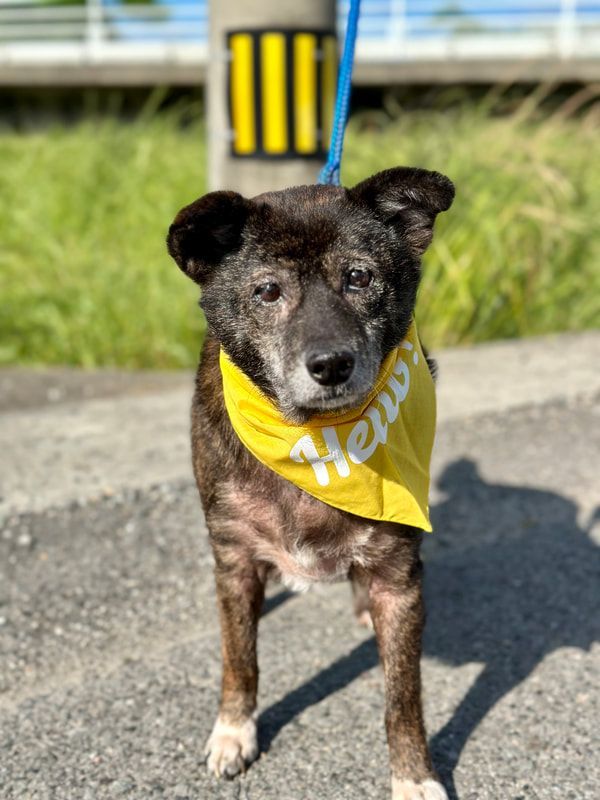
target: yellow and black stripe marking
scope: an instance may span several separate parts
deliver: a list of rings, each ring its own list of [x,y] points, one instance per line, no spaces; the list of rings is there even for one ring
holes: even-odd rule
[[[236,157],[274,158],[323,157],[328,150],[335,98],[337,70],[337,47],[335,35],[329,31],[301,30],[250,30],[227,33],[228,51],[230,55],[228,83],[230,119],[232,134],[231,153]]]

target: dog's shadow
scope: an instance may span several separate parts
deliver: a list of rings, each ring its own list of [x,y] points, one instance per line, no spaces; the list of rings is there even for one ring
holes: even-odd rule
[[[425,542],[425,587],[428,616],[424,646],[425,654],[456,666],[476,661],[485,665],[450,719],[431,741],[432,756],[452,799],[457,797],[452,774],[465,744],[481,721],[505,695],[527,678],[546,655],[563,646],[587,649],[600,637],[600,619],[597,590],[600,576],[599,550],[577,522],[577,506],[554,492],[487,483],[481,479],[473,462],[462,459],[448,466],[437,484],[448,498],[431,510],[436,534]],[[373,637],[364,642],[263,712],[259,721],[261,750],[266,750],[282,727],[300,712],[342,688],[379,662]]]

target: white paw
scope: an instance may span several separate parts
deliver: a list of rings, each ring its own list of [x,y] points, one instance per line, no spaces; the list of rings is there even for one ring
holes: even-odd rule
[[[421,783],[416,783],[410,780],[403,780],[392,777],[392,800],[448,800],[447,793],[440,783],[432,779],[428,779]]]
[[[256,723],[254,719],[250,718],[240,725],[233,725],[218,718],[206,745],[207,765],[208,769],[218,777],[232,777],[245,770],[246,765],[255,759],[258,754]]]

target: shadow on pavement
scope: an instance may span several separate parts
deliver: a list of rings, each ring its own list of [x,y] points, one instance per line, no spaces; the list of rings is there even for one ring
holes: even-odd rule
[[[452,774],[467,740],[491,709],[506,695],[530,675],[544,657],[561,647],[589,648],[600,636],[600,607],[598,597],[600,570],[599,549],[577,522],[577,505],[554,492],[487,483],[481,479],[473,462],[463,459],[449,465],[437,483],[448,498],[434,509],[434,526],[448,547],[439,549],[426,565],[426,592],[428,615],[424,653],[455,665],[481,661],[483,669],[446,725],[433,738],[431,744],[434,761],[454,797]],[[485,540],[488,530],[497,530],[499,536]],[[461,549],[452,550],[455,542]]]
[[[546,655],[563,646],[588,649],[600,636],[600,611],[598,593],[600,574],[599,549],[576,521],[577,507],[573,502],[553,492],[484,482],[472,461],[462,459],[449,465],[437,483],[448,498],[431,510],[436,535],[425,542],[425,586],[428,614],[424,650],[425,654],[456,666],[479,661],[485,666],[445,726],[431,738],[432,756],[452,800],[457,798],[452,776],[464,746],[481,721],[505,695],[527,678]],[[281,729],[299,713],[346,686],[378,662],[374,638],[365,641],[263,712],[260,718],[261,749],[266,750]]]
[[[357,646],[347,655],[336,660],[328,667],[320,671],[312,678],[269,707],[260,715],[258,723],[260,752],[267,751],[280,730],[297,715],[306,709],[318,703],[328,696],[344,688],[366,671],[377,665],[378,655],[374,636]]]
[[[275,594],[265,599],[261,613],[261,617],[264,617],[275,610],[286,602],[294,597],[294,593],[285,589],[279,591]]]

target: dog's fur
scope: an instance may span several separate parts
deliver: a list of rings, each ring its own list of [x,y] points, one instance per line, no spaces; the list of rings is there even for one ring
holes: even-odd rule
[[[314,581],[351,577],[357,616],[364,621],[372,620],[384,669],[386,696],[385,721],[390,752],[393,800],[444,800],[446,794],[435,776],[427,747],[420,700],[420,652],[424,616],[421,592],[420,530],[407,526],[373,522],[336,509],[310,496],[258,462],[240,442],[232,428],[224,404],[218,357],[220,347],[292,422],[302,423],[319,411],[354,407],[370,393],[384,357],[404,339],[411,321],[420,277],[420,257],[430,242],[435,216],[451,206],[455,189],[445,176],[419,169],[399,168],[382,172],[351,189],[327,186],[297,187],[248,200],[233,192],[213,192],[180,211],[169,231],[168,250],[182,270],[202,287],[202,304],[209,326],[198,374],[192,410],[193,463],[213,547],[222,637],[223,674],[219,715],[207,746],[209,768],[219,775],[233,776],[257,755],[255,715],[257,683],[256,635],[267,576],[274,573],[295,589]],[[326,385],[317,382],[306,367],[311,353],[350,353],[355,365],[348,380]],[[370,275],[370,285],[353,289],[347,276],[354,268]],[[259,287],[278,285],[281,298],[266,303]]]

